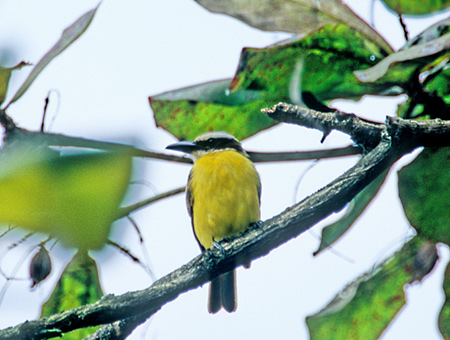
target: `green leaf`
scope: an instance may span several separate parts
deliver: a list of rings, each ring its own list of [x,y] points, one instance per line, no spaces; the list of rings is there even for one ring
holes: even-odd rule
[[[20,147],[12,147],[1,155],[0,162],[0,195],[3,199],[0,208],[0,222],[16,225],[33,231],[48,233],[59,238],[68,246],[83,249],[97,249],[103,246],[109,233],[110,227],[116,216],[119,206],[129,182],[131,167],[131,157],[124,153],[112,153],[100,152],[60,157],[49,151],[45,152],[28,145]]]
[[[373,67],[359,71],[354,72],[355,76],[362,82],[374,82],[384,77],[386,81],[396,82],[398,85],[408,82],[413,74],[416,74],[418,69],[423,67],[447,52],[450,48],[450,34],[446,33],[449,31],[450,19],[445,19],[431,26],[417,37],[408,43],[401,49],[385,58]]]
[[[393,11],[399,14],[412,15],[424,15],[443,10],[450,6],[450,0],[435,0],[431,1],[415,0],[381,0],[385,5]]]
[[[103,295],[99,279],[97,266],[95,261],[86,252],[78,252],[69,263],[64,270],[54,290],[49,298],[42,307],[41,318],[49,316],[87,304],[96,303]],[[61,338],[64,340],[75,340],[82,339],[86,336],[94,332],[99,327],[88,327],[90,328],[80,329],[66,334]]]
[[[2,104],[6,96],[8,89],[10,78],[13,71],[22,68],[23,66],[30,65],[26,63],[22,61],[23,62],[21,62],[15,66],[9,68],[1,67],[0,65],[0,105]]]
[[[282,0],[236,0],[228,1],[206,0],[197,0],[195,1],[212,12],[229,15],[250,25],[257,28],[268,31],[280,31],[293,33],[299,36],[304,36],[313,32],[321,28],[325,25],[331,25],[344,24],[353,30],[358,32],[377,45],[387,53],[393,52],[392,48],[385,41],[376,31],[339,0],[298,0],[294,1]]]
[[[418,234],[433,241],[450,244],[450,210],[447,205],[450,200],[450,173],[448,170],[450,167],[450,147],[437,149],[431,148],[425,148],[417,157],[414,161],[400,170],[398,174],[398,183],[400,199],[406,216],[412,226],[416,229]]]
[[[57,56],[61,53],[82,35],[87,29],[94,17],[99,5],[97,7],[87,12],[83,15],[71,25],[64,30],[61,37],[58,41],[40,60],[33,69],[25,81],[16,93],[8,105],[16,101],[24,94],[44,68]]]
[[[163,93],[149,98],[150,104],[154,114],[155,121],[157,126],[163,128],[178,138],[191,140],[203,133],[209,131],[225,131],[230,133],[241,140],[276,124],[260,112],[261,108],[272,105],[273,101],[265,101],[257,90],[246,90],[229,93],[230,80],[219,80]]]
[[[437,259],[437,252],[434,244],[415,237],[403,246],[401,250],[369,273],[365,274],[349,285],[341,292],[335,298],[328,306],[318,313],[307,318],[307,322],[311,340],[331,339],[336,340],[375,340],[380,336],[405,303],[403,285],[421,279],[432,270]]]
[[[321,242],[318,249],[314,254],[314,256],[330,246],[335,242],[354,224],[377,194],[384,182],[386,178],[388,171],[386,171],[379,176],[365,188],[352,200],[348,209],[343,217],[336,222],[323,228],[322,231]]]
[[[358,81],[353,74],[354,70],[370,67],[384,56],[380,48],[366,40],[361,34],[344,25],[327,26],[301,39],[291,43],[262,49],[249,48],[243,49],[238,70],[231,87],[232,92],[252,89],[267,93],[267,97],[271,98],[273,102],[289,101],[290,92],[292,88],[293,78],[298,76],[296,70],[299,64],[303,65],[300,74],[302,78],[296,81],[300,83],[300,91],[313,93],[316,98],[322,101],[326,101],[338,98],[357,99],[366,94],[377,94],[391,87],[390,83],[365,84]]]
[[[448,263],[444,275],[443,289],[445,296],[445,301],[439,314],[438,323],[439,329],[441,333],[445,340],[450,340],[450,263]]]

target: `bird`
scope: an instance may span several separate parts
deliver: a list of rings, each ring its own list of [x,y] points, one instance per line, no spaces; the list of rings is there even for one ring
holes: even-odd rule
[[[186,201],[195,237],[202,251],[217,245],[220,240],[239,234],[253,224],[259,222],[260,218],[261,184],[260,177],[253,163],[236,138],[225,132],[215,132],[203,133],[193,141],[183,141],[167,146],[166,149],[181,151],[190,155],[194,163],[189,175],[186,190]],[[236,280],[235,269],[211,280],[209,293],[208,312],[214,314],[223,308],[227,312],[233,312],[237,309]]]

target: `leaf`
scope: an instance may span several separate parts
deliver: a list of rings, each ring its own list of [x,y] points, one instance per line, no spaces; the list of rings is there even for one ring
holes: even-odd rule
[[[410,68],[412,66],[414,70],[423,66],[429,62],[429,58],[426,57],[434,56],[433,59],[438,57],[442,53],[446,53],[450,48],[450,34],[441,34],[448,31],[448,27],[450,23],[450,19],[445,19],[429,28],[399,51],[388,56],[372,67],[361,71],[354,72],[355,76],[362,82],[373,82],[378,80],[385,76],[388,71],[395,72],[390,70],[394,66],[398,65],[397,72],[404,73],[406,67]],[[410,78],[403,75],[400,79],[404,79],[403,82]],[[407,72],[409,75],[411,72]]]
[[[450,244],[450,211],[448,207],[448,203],[450,199],[450,173],[448,170],[450,167],[450,147],[437,149],[431,148],[425,148],[416,158],[413,162],[401,169],[398,173],[398,183],[400,199],[406,216],[411,225],[416,229],[418,234],[433,241]]]
[[[315,31],[326,25],[330,25],[345,24],[354,31],[358,32],[368,40],[375,44],[386,53],[394,52],[387,42],[374,30],[370,26],[339,0],[298,0],[294,1],[282,0],[237,0],[227,1],[205,0],[196,0],[200,5],[212,12],[226,14],[257,28],[268,31],[280,31],[292,33],[302,37]]]
[[[71,25],[64,30],[61,37],[58,41],[40,60],[33,69],[25,81],[13,97],[13,99],[9,102],[8,106],[19,99],[24,94],[44,68],[57,56],[62,52],[81,36],[87,29],[94,17],[99,5],[97,7],[87,12],[83,15]]]
[[[385,5],[393,11],[399,14],[410,15],[424,15],[443,10],[450,6],[450,0],[419,1],[417,0],[414,1],[410,0],[381,0]]]
[[[379,176],[365,188],[352,200],[348,209],[343,217],[336,222],[323,228],[322,231],[321,242],[318,249],[314,254],[314,257],[323,250],[328,248],[335,242],[354,224],[377,194],[384,182],[386,178],[388,171],[386,171]]]
[[[371,44],[358,33],[343,24],[335,26],[327,26],[301,39],[288,44],[261,49],[251,48],[246,48],[242,51],[238,70],[231,87],[231,92],[253,89],[268,93],[267,97],[272,98],[273,102],[289,100],[289,92],[292,86],[292,77],[298,74],[296,67],[300,61],[303,65],[299,81],[302,92],[311,92],[318,100],[325,101],[338,98],[357,99],[366,94],[377,94],[391,87],[391,83],[362,84],[354,76],[352,71],[374,65],[376,60],[384,57],[381,51],[376,45]]]
[[[311,340],[321,339],[346,340],[377,340],[405,303],[403,285],[421,279],[432,270],[437,259],[437,253],[435,245],[416,236],[403,246],[401,250],[369,273],[365,274],[349,285],[341,292],[320,312],[307,318],[307,322]]]
[[[438,326],[441,333],[445,340],[450,340],[450,263],[448,263],[444,275],[443,289],[445,296],[445,300],[441,310],[439,314],[438,321]]]
[[[295,101],[293,90],[312,93],[319,101],[341,98],[357,99],[366,94],[371,93],[377,94],[391,87],[391,83],[361,84],[353,75],[353,70],[374,65],[376,59],[384,57],[377,45],[371,44],[358,33],[343,25],[338,26],[327,26],[304,38],[288,44],[272,46],[264,49],[245,48],[242,52],[237,73],[232,81],[221,80],[168,92],[149,98],[157,126],[162,127],[180,139],[192,139],[207,131],[226,131],[234,135],[239,139],[243,139],[276,124],[260,113],[260,109],[281,101],[288,102]],[[303,66],[299,73],[298,66],[300,59]],[[294,86],[298,82],[302,86]]]
[[[114,153],[98,152],[60,157],[53,153],[40,151],[29,145],[10,149],[9,152],[3,152],[0,159],[0,195],[3,199],[0,208],[0,222],[12,224],[34,231],[48,233],[59,238],[68,246],[83,249],[97,249],[103,246],[109,232],[111,224],[116,218],[117,211],[128,184],[131,170],[131,159],[126,153]]]
[[[8,89],[10,78],[13,71],[21,68],[24,66],[30,65],[28,64],[22,61],[23,62],[21,62],[15,66],[9,68],[1,67],[0,65],[0,105],[2,104],[6,96]]]
[[[50,297],[43,305],[40,318],[49,316],[87,304],[96,303],[103,295],[99,279],[97,266],[95,261],[86,252],[77,252],[64,270],[57,284]],[[86,336],[94,332],[98,327],[89,327],[64,334],[62,340],[75,340],[82,339]]]
[[[257,90],[246,90],[229,93],[229,87],[232,80],[226,79],[197,85],[172,91],[149,97],[150,104],[154,114],[156,125],[163,128],[171,133],[179,139],[187,139],[191,140],[203,133],[209,131],[226,131],[234,135],[237,139],[241,140],[276,124],[260,112],[261,108],[272,105],[273,101],[265,101]]]

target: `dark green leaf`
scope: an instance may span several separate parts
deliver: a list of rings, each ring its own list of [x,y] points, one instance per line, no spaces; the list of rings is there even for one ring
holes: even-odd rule
[[[450,262],[446,268],[444,276],[443,288],[445,296],[445,301],[443,305],[439,315],[438,322],[439,329],[441,333],[445,340],[450,340]]]
[[[417,37],[409,42],[401,49],[385,58],[373,67],[360,71],[354,72],[356,77],[363,82],[374,82],[382,78],[386,81],[396,82],[399,85],[409,81],[414,73],[418,74],[417,70],[432,62],[450,49],[450,34],[446,33],[449,31],[450,19],[445,19],[431,26]]]
[[[311,92],[318,100],[325,101],[340,98],[357,99],[366,94],[376,94],[388,89],[392,85],[388,83],[365,84],[358,81],[353,74],[354,70],[370,67],[383,58],[382,51],[375,45],[366,40],[358,33],[344,25],[327,26],[301,39],[291,43],[262,49],[248,48],[243,50],[238,70],[231,87],[232,91],[255,90],[267,93],[267,97],[272,99],[274,103],[281,101],[289,101],[291,96],[292,84],[298,81],[301,92]],[[295,71],[302,64],[300,72]],[[296,79],[300,74],[300,79]]]
[[[413,227],[417,230],[418,234],[433,241],[450,244],[450,210],[447,205],[450,200],[450,170],[450,148],[443,148],[437,149],[429,148],[425,148],[419,156],[412,162],[400,170],[398,174],[398,184],[400,197],[406,216]]]
[[[361,215],[376,195],[383,184],[386,178],[388,171],[386,171],[382,174],[364,189],[352,200],[348,209],[343,217],[336,222],[323,228],[322,231],[321,242],[318,249],[314,254],[315,255],[326,249],[339,239],[355,222]]]
[[[412,15],[424,15],[443,10],[450,6],[450,0],[434,0],[430,1],[416,0],[381,0],[388,8],[399,14]]]
[[[330,339],[337,340],[377,340],[405,303],[403,286],[416,280],[420,280],[431,271],[437,259],[436,245],[416,237],[403,246],[401,250],[369,273],[365,274],[349,285],[324,309],[318,313],[307,318],[307,324],[311,335],[310,340],[317,340]]]

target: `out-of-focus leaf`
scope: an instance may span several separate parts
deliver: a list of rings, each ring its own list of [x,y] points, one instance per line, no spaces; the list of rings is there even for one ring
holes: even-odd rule
[[[96,262],[85,252],[78,252],[72,259],[66,267],[63,272],[52,294],[42,307],[41,318],[45,317],[87,304],[96,303],[103,295],[99,280]],[[82,339],[86,336],[94,332],[98,327],[90,327],[85,329],[80,329],[63,335],[62,340],[75,340]]]
[[[322,231],[321,242],[318,249],[314,254],[315,255],[326,249],[339,239],[355,222],[361,215],[376,195],[383,184],[386,178],[388,171],[386,171],[379,176],[370,184],[365,188],[352,200],[348,209],[343,217],[336,222],[323,228]]]
[[[403,0],[381,0],[388,8],[399,14],[410,15],[424,15],[443,10],[450,6],[450,0],[435,0],[431,1]]]
[[[339,0],[298,0],[294,1],[282,0],[233,0],[227,1],[205,0],[196,0],[196,2],[212,12],[226,14],[257,28],[268,31],[280,31],[293,33],[302,37],[319,29],[326,25],[345,24],[353,30],[358,32],[387,53],[391,53],[393,50],[380,35],[350,9]]]
[[[370,272],[357,279],[336,296],[334,300],[320,312],[307,318],[307,322],[311,340],[331,339],[336,340],[375,340],[380,336],[405,303],[403,286],[416,280],[420,280],[431,271],[437,259],[437,253],[435,245],[418,237],[417,236],[404,245],[402,249],[389,259]]]
[[[10,78],[13,71],[21,68],[24,66],[29,65],[23,61],[21,62],[15,66],[9,68],[1,67],[0,65],[0,105],[2,104],[6,96],[8,89]]]
[[[48,233],[61,239],[66,245],[83,249],[96,249],[102,247],[109,233],[110,227],[116,216],[118,208],[129,182],[131,167],[131,157],[124,153],[112,153],[100,152],[60,157],[51,152],[39,152],[31,146],[12,147],[0,157],[0,195],[3,199],[0,205],[0,222],[16,225],[34,231]]]
[[[272,105],[273,102],[262,99],[263,94],[256,90],[246,90],[230,93],[229,88],[231,80],[220,80],[163,93],[149,98],[150,104],[154,114],[156,125],[163,128],[171,133],[179,139],[193,139],[206,131],[225,131],[230,133],[240,140],[252,135],[275,124],[275,122],[260,113],[261,108]]]
[[[398,184],[400,197],[406,216],[413,227],[417,230],[418,234],[433,241],[450,244],[450,210],[448,206],[450,199],[450,170],[450,148],[425,148],[416,158],[413,162],[401,169],[398,174]]]
[[[99,6],[87,12],[83,15],[71,25],[64,30],[61,37],[58,41],[40,60],[33,69],[25,81],[13,97],[8,106],[19,99],[27,90],[40,73],[51,61],[68,47],[84,33],[93,19],[98,7]]]
[[[403,68],[403,73],[405,73],[405,68],[413,67],[413,71],[429,63],[434,59],[439,57],[442,53],[446,53],[450,47],[450,34],[446,33],[449,31],[450,19],[445,19],[433,25],[409,42],[400,50],[388,56],[371,68],[354,72],[355,76],[362,82],[373,82],[378,80],[385,75],[391,78],[396,78],[391,74],[396,71],[391,69],[398,64],[397,71],[400,77]],[[407,82],[407,78],[403,75],[400,79]],[[407,75],[412,72],[406,72]]]
[[[439,329],[441,333],[445,340],[450,340],[450,262],[446,268],[444,276],[443,288],[445,296],[445,301],[439,314],[438,323]]]
[[[366,94],[377,94],[391,87],[390,83],[363,84],[354,77],[353,72],[358,69],[370,67],[383,57],[381,50],[375,45],[366,40],[357,32],[344,25],[327,26],[295,42],[263,49],[245,48],[242,53],[238,70],[231,87],[232,91],[239,91],[251,89],[269,93],[271,98],[276,102],[289,100],[289,91],[292,85],[292,76],[296,76],[296,66],[300,60],[303,65],[301,72],[300,87],[303,92],[311,92],[318,100],[325,101],[340,98],[357,99]]]

